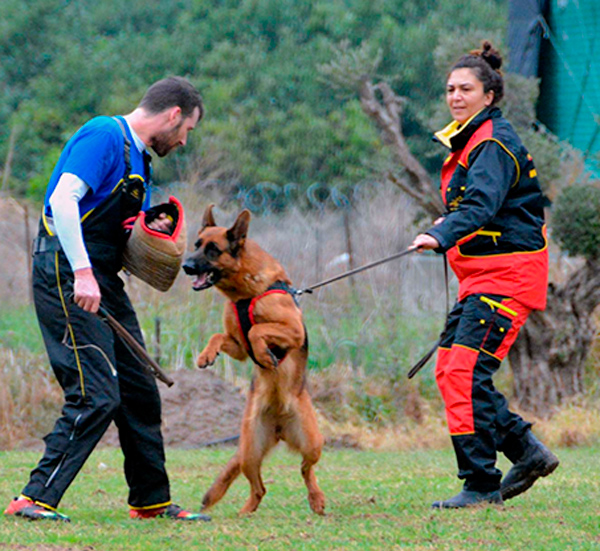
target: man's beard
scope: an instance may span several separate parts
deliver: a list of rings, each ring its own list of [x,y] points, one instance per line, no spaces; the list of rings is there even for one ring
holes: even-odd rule
[[[159,157],[163,157],[165,156],[179,145],[179,138],[178,134],[182,124],[180,124],[172,130],[160,132],[153,137],[150,146]]]

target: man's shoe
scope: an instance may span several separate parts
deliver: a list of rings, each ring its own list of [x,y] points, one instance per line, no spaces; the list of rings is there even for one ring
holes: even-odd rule
[[[174,504],[167,505],[169,506],[150,509],[130,509],[130,518],[135,519],[168,518],[173,520],[188,521],[202,521],[207,522],[211,521],[211,517],[203,514],[190,512],[183,509],[179,506]]]
[[[481,492],[465,490],[462,490],[459,494],[445,501],[435,501],[432,505],[432,509],[455,509],[489,504],[498,505],[503,505],[503,502],[501,494],[499,490],[488,492]]]
[[[14,498],[4,512],[4,515],[9,516],[17,516],[32,520],[49,520],[66,522],[70,522],[70,518],[65,515],[60,513],[49,506],[37,503],[30,499],[24,496],[19,496],[18,498]]]
[[[512,467],[501,482],[501,489],[502,499],[507,500],[513,498],[529,489],[539,477],[545,477],[552,473],[559,465],[559,459],[541,442],[528,430],[523,437],[522,443],[524,450],[520,458],[514,462]]]

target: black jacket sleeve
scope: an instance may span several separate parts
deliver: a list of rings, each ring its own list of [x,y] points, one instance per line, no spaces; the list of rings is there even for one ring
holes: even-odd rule
[[[469,156],[469,164],[465,194],[463,199],[455,210],[446,213],[443,222],[425,232],[440,242],[440,248],[436,252],[444,252],[453,247],[458,240],[469,235],[490,223],[496,215],[502,206],[510,188],[516,181],[518,172],[515,159],[497,142],[493,140],[486,140],[472,150]]]

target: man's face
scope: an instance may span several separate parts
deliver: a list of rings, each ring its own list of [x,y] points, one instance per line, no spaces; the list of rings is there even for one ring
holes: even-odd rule
[[[180,146],[184,146],[187,142],[188,133],[194,129],[199,119],[199,109],[196,107],[190,116],[183,118],[180,110],[172,115],[165,124],[163,129],[159,130],[152,138],[150,146],[159,157],[163,157],[175,149]]]

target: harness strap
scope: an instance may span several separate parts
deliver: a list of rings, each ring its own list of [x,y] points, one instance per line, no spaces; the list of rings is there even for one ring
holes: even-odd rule
[[[121,130],[124,140],[124,154],[125,170],[123,180],[126,181],[129,177],[131,173],[131,143],[128,137],[124,126],[121,120],[117,117],[112,117],[118,124]]]
[[[253,325],[255,325],[254,310],[256,303],[262,298],[270,294],[290,294],[293,298],[296,304],[298,304],[295,295],[295,290],[288,284],[282,281],[278,281],[268,287],[265,293],[249,299],[245,299],[235,302],[230,302],[234,311],[243,340],[244,347],[252,360],[255,364],[264,369],[265,367],[258,362],[256,358],[248,337],[248,334]],[[277,351],[273,351],[280,361],[285,357],[285,354],[278,358]]]
[[[116,121],[120,128],[124,139],[123,154],[125,168],[122,180],[113,191],[117,191],[121,187],[122,195],[122,214],[123,218],[122,223],[123,229],[127,232],[131,231],[134,222],[142,206],[147,188],[150,184],[152,174],[151,157],[145,150],[142,154],[144,167],[144,174],[142,179],[138,175],[131,176],[131,142],[128,137],[125,126],[119,117],[111,117]]]

